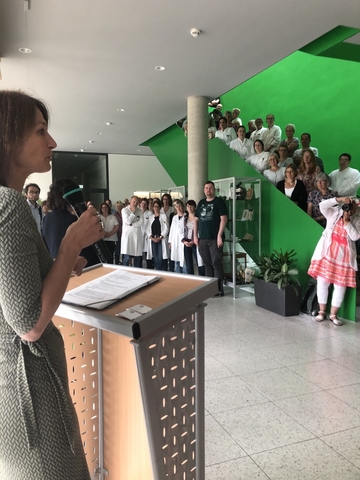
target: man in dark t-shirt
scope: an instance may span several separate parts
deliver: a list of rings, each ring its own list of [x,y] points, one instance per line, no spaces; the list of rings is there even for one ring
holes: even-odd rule
[[[227,208],[225,202],[220,198],[215,196],[215,184],[211,181],[207,181],[204,185],[204,191],[206,198],[201,200],[198,204],[195,214],[198,220],[195,224],[194,231],[194,242],[199,248],[199,252],[204,262],[205,268],[205,275],[209,277],[214,277],[218,278],[218,282],[219,292],[214,297],[221,297],[224,295],[223,288],[223,246],[225,237],[224,231],[227,221]]]

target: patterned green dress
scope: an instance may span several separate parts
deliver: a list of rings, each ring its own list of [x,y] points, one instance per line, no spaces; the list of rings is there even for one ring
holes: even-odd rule
[[[33,328],[40,315],[42,281],[50,269],[53,262],[44,245],[26,201],[19,192],[0,186],[0,407],[0,480],[90,480],[80,436],[78,422],[69,392],[63,341],[58,329],[51,322],[37,342],[22,341],[20,337]]]

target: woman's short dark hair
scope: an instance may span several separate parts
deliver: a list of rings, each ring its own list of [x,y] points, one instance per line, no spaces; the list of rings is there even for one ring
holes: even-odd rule
[[[297,167],[294,163],[290,163],[290,164],[286,166],[285,171],[285,173],[288,168],[292,169],[296,174],[297,172]]]
[[[64,198],[63,200],[64,187],[73,181],[69,179],[59,179],[50,185],[48,194],[47,195],[47,204],[50,210],[54,210],[58,209],[62,210],[66,210],[69,204]]]
[[[196,208],[196,202],[193,200],[191,199],[187,201],[186,204],[186,205],[193,206]]]
[[[18,155],[22,147],[22,145],[28,133],[35,124],[36,116],[36,108],[38,108],[42,114],[46,123],[48,123],[48,111],[44,104],[40,101],[19,91],[5,91],[0,91],[0,185],[7,186],[10,164]]]
[[[161,201],[157,199],[154,199],[153,204],[153,206],[158,205],[160,209],[162,208]]]
[[[263,151],[264,149],[264,142],[260,139],[256,139],[254,142],[254,146],[255,144],[256,143],[260,143],[262,145]]]
[[[99,211],[100,215],[102,212],[102,207],[105,205],[107,208],[108,214],[111,215],[111,209],[109,205],[105,202],[104,202],[100,204]]]

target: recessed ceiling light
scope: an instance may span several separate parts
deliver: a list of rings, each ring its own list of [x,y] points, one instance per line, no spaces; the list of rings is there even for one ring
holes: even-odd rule
[[[32,52],[31,49],[23,47],[22,47],[18,49],[20,50],[19,51],[22,53],[23,53],[27,54]]]
[[[126,109],[120,108],[118,108],[117,111],[124,112],[125,110]]]
[[[166,70],[165,69],[165,67],[163,66],[157,66],[156,65],[155,70],[160,71]]]
[[[79,151],[84,152],[86,149],[86,147],[84,147]]]
[[[112,122],[106,122],[106,125],[109,126],[113,124]]]
[[[95,142],[93,140],[89,140],[89,143],[92,144]]]
[[[96,132],[97,135],[101,135],[101,132]]]
[[[139,149],[135,151],[140,152],[142,151]]]

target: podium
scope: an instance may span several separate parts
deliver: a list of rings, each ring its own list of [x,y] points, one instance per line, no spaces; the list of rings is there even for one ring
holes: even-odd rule
[[[159,281],[100,311],[62,303],[57,310],[54,322],[61,332],[64,339],[67,359],[70,391],[79,419],[80,431],[92,479],[124,480],[204,480],[204,300],[218,292],[217,279],[132,268],[104,264],[89,268],[79,277],[74,277],[69,280],[68,290],[100,277],[118,268],[134,273],[161,276]],[[137,304],[148,305],[152,310],[133,321],[122,319],[114,315]]]

